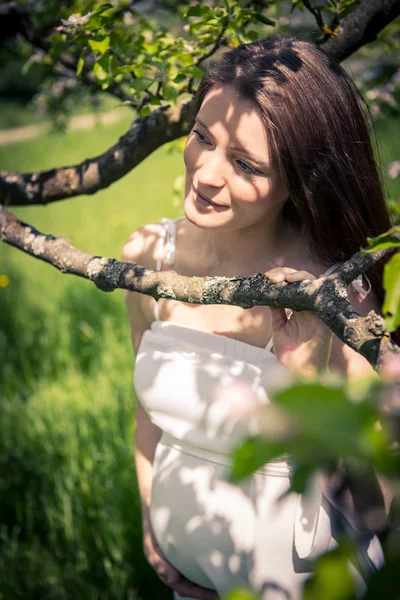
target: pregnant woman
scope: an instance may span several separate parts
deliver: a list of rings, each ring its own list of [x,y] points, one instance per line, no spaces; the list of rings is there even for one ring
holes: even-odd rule
[[[231,452],[243,434],[243,422],[235,418],[234,401],[242,389],[241,403],[268,404],[267,382],[292,370],[307,377],[322,369],[342,372],[351,379],[372,371],[365,359],[338,340],[314,313],[256,307],[246,310],[234,306],[193,305],[126,292],[136,362],[134,383],[138,401],[136,417],[136,466],[142,506],[145,555],[161,579],[175,591],[175,596],[214,600],[236,585],[248,585],[268,599],[300,599],[304,582],[312,574],[312,558],[336,546],[340,524],[346,521],[358,539],[360,561],[351,568],[361,594],[370,571],[382,565],[382,552],[376,535],[363,529],[350,499],[340,513],[332,506],[328,481],[317,480],[306,496],[290,492],[291,461],[279,460],[267,464],[239,486],[226,482]],[[203,78],[196,95],[193,124],[184,152],[186,171],[184,217],[144,226],[133,233],[124,248],[122,259],[156,269],[174,270],[184,276],[248,276],[262,272],[273,282],[309,280],[331,272],[366,243],[366,239],[391,227],[359,94],[341,67],[312,44],[289,36],[277,35],[225,52]],[[382,264],[348,287],[349,299],[361,315],[381,308],[382,296]]]

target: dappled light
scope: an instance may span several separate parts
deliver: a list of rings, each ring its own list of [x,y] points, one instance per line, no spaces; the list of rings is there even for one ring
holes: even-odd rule
[[[0,128],[21,127],[0,132],[0,320],[0,598],[68,600],[345,600],[393,600],[398,588],[399,406],[399,363],[400,289],[398,282],[400,236],[396,163],[400,137],[394,134],[400,105],[397,0],[349,0],[329,4],[292,0],[223,0],[70,3],[33,2],[0,5]],[[370,140],[372,119],[376,119],[387,154],[381,166]],[[388,174],[388,194],[381,181],[379,166]]]

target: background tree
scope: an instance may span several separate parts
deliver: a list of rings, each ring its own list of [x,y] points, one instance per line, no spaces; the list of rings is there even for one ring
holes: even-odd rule
[[[83,253],[63,239],[41,234],[12,215],[3,207],[44,204],[102,190],[125,175],[162,144],[176,140],[179,147],[181,137],[189,131],[191,98],[210,57],[240,42],[252,41],[279,28],[305,33],[341,61],[365,51],[375,70],[359,81],[376,114],[398,112],[399,79],[395,53],[399,43],[399,28],[393,21],[400,11],[399,2],[371,0],[362,2],[339,0],[325,4],[321,2],[211,2],[202,4],[117,2],[110,4],[79,2],[56,5],[51,2],[5,2],[0,7],[3,47],[3,56],[25,57],[27,75],[35,73],[36,85],[41,88],[40,100],[59,126],[65,124],[69,111],[79,99],[90,97],[94,104],[105,93],[130,107],[135,120],[119,141],[102,154],[74,166],[30,173],[2,172],[0,176],[0,231],[3,240],[67,272],[91,279],[104,291],[123,287],[166,298],[172,285],[174,296],[182,300],[224,302],[249,306],[248,285],[260,304],[283,305],[296,309],[313,308],[308,298],[317,285],[325,285],[320,294],[337,301],[336,315],[322,310],[320,314],[337,335],[367,356],[371,363],[384,363],[386,354],[397,352],[386,332],[399,326],[399,291],[395,284],[398,271],[398,255],[392,258],[386,272],[386,324],[373,314],[369,320],[359,318],[345,302],[339,301],[340,291],[357,275],[399,243],[395,232],[371,245],[374,254],[358,255],[328,281],[283,289],[279,286],[271,286],[261,278],[191,282],[190,297],[182,291],[186,281],[170,274],[160,274]],[[290,448],[300,461],[295,484],[300,489],[314,469],[316,449],[322,464],[329,467],[338,453],[349,456],[359,464],[373,463],[391,477],[398,472],[397,463],[387,449],[393,426],[391,419],[366,447],[363,440],[372,423],[385,421],[381,414],[395,403],[395,393],[387,400],[387,384],[378,389],[371,384],[358,398],[363,400],[356,408],[344,383],[329,384],[325,382],[306,389],[307,397],[314,401],[296,413],[303,383],[296,384],[280,401],[302,421],[295,434],[286,435],[275,445],[261,437],[247,442],[235,465],[235,476],[239,477],[279,453],[283,447]],[[328,393],[335,399],[326,420],[332,423],[351,422],[343,447],[334,436],[316,437],[315,431],[304,427],[320,401]],[[99,580],[108,580],[107,569],[121,561],[116,546],[110,543],[106,549],[96,541],[103,562]],[[7,450],[4,462],[6,470],[15,467],[22,478],[32,479],[29,464]],[[12,564],[12,541],[20,548],[20,537],[6,527],[3,535],[7,546],[6,565]],[[6,503],[4,523],[22,522],[14,515],[13,501]],[[70,572],[64,581],[65,589],[82,586],[82,579]],[[48,555],[50,543],[39,548],[51,566],[48,576],[50,580],[61,563],[53,564]],[[24,532],[28,531],[27,503],[14,502],[24,516]],[[63,502],[69,502],[62,483],[55,495]],[[360,334],[374,343],[367,349],[356,338]],[[46,530],[49,517],[43,508],[43,523],[33,527]],[[347,558],[342,546],[336,556],[342,566]],[[65,509],[63,530],[73,532]],[[347,320],[355,324],[354,337],[346,326]],[[398,554],[394,551],[390,568],[398,563]],[[88,500],[88,512],[95,511],[91,496]],[[27,417],[22,409],[17,415],[19,419]],[[343,597],[350,592],[348,587],[340,591]],[[344,313],[345,321],[336,318]]]

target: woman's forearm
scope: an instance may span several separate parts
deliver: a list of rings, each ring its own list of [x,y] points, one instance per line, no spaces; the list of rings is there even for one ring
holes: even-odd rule
[[[161,437],[162,431],[155,425],[154,425],[140,403],[137,403],[136,417],[135,438],[135,460],[139,491],[141,502],[143,524],[146,525],[149,519],[149,511],[151,499],[151,493],[152,475],[154,456],[157,444]]]

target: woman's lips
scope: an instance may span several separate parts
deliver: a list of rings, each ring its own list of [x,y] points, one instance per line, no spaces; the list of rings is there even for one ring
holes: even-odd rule
[[[194,195],[196,202],[200,204],[202,206],[211,206],[217,208],[229,208],[226,206],[219,205],[204,197],[194,188],[193,189]]]

